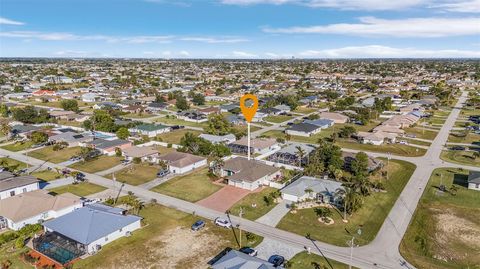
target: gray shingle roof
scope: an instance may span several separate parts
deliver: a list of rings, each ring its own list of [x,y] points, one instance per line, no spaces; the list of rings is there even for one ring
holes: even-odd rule
[[[231,250],[225,255],[212,265],[212,269],[272,269],[275,267],[267,261],[261,259],[256,257],[252,257],[236,250]],[[282,266],[277,268],[283,268]]]
[[[330,180],[314,178],[314,177],[304,176],[293,182],[280,191],[294,196],[300,197],[304,195],[306,189],[312,189],[314,193],[335,193],[339,189],[343,189],[341,182]]]
[[[468,183],[480,184],[480,172],[476,171],[470,171],[468,178]]]
[[[304,132],[307,133],[312,132],[318,129],[319,127],[315,125],[307,123],[298,123],[300,124],[295,124],[289,127],[287,130],[300,132]]]
[[[130,215],[122,215],[115,212],[111,207],[103,206],[94,206],[88,205],[70,213],[55,219],[48,221],[43,224],[46,228],[50,229],[78,242],[84,244],[89,244],[133,223],[141,220],[141,217]]]

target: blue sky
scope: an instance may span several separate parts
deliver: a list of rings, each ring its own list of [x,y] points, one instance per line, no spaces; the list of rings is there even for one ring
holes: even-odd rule
[[[389,58],[414,57],[480,57],[480,0],[251,0],[24,0],[1,0],[0,5],[0,57],[133,57],[156,58],[358,58],[384,57]]]

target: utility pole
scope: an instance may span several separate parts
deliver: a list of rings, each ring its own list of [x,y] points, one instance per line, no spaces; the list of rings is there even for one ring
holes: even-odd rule
[[[237,226],[239,230],[239,234],[240,240],[239,238],[240,243],[240,247],[242,247],[242,235],[241,233],[242,231],[239,223]],[[242,218],[243,214],[243,207],[240,207],[239,217]]]
[[[353,258],[353,254],[354,242],[355,238],[356,237],[352,236],[352,239],[348,241],[347,242],[347,243],[350,247],[350,260],[349,269],[353,268],[351,266],[351,265]]]

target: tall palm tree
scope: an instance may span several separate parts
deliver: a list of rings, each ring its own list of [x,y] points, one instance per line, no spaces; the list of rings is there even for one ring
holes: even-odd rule
[[[351,187],[345,187],[343,191],[343,197],[344,215],[344,219],[346,219],[346,213],[348,213],[351,215],[360,208],[363,202],[363,198],[359,192],[355,189]]]
[[[301,146],[296,146],[296,147],[298,158],[299,159],[298,162],[299,167],[302,167],[302,161],[304,157],[306,152],[305,151]]]

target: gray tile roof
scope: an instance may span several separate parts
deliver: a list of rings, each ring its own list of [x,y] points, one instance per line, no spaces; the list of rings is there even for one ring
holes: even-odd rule
[[[32,176],[28,175],[24,176],[13,177],[7,178],[0,181],[0,191],[10,190],[11,189],[15,188],[29,185],[34,183],[38,183],[39,181],[38,179]]]
[[[46,222],[42,225],[47,228],[57,232],[82,244],[89,244],[133,223],[141,220],[141,217],[130,215],[125,215],[119,214],[109,206],[88,205],[70,213],[55,219]]]
[[[330,180],[314,178],[314,177],[303,176],[297,180],[288,185],[280,191],[283,193],[289,194],[295,196],[300,197],[304,195],[306,189],[312,189],[314,193],[326,193],[331,194],[335,193],[339,189],[343,189],[341,182]]]
[[[468,183],[480,184],[480,172],[476,171],[470,171],[468,178]]]
[[[307,133],[312,132],[316,130],[321,127],[312,124],[306,123],[300,123],[298,124],[294,124],[290,126],[287,130],[300,132],[304,132]]]
[[[212,265],[212,269],[274,269],[275,267],[267,261],[261,259],[256,257],[252,257],[236,250],[231,250],[225,255]],[[276,267],[279,268],[284,268],[282,267]]]

